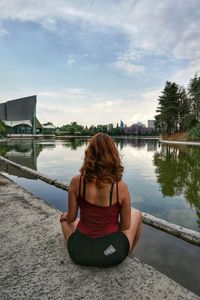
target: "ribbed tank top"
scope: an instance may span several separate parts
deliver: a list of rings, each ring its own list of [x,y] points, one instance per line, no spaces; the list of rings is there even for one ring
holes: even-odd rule
[[[79,190],[79,194],[77,199],[80,210],[80,220],[77,227],[77,230],[86,235],[91,237],[96,238],[110,234],[116,232],[120,229],[118,220],[121,207],[118,197],[118,184],[116,181],[117,193],[117,202],[112,205],[112,189],[110,195],[110,206],[103,207],[93,204],[89,202],[85,199],[85,194],[86,184],[84,178],[84,188],[83,195],[80,194],[81,188],[81,179],[80,177]],[[113,189],[113,184],[112,187]]]

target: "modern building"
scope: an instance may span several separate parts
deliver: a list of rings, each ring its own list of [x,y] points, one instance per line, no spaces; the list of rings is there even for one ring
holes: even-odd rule
[[[34,134],[41,133],[42,131],[42,126],[38,120],[36,116],[36,107],[37,99],[36,94],[32,96],[26,97],[8,101],[0,104],[0,120],[4,122],[8,129],[8,134]]]
[[[48,125],[43,124],[42,126],[42,130],[43,134],[55,134],[56,127],[52,124],[46,124]]]

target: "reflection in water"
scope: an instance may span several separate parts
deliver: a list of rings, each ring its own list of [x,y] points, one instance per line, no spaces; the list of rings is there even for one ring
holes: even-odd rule
[[[146,138],[141,139],[133,138],[134,139],[128,138],[116,138],[115,141],[119,149],[121,150],[128,145],[129,145],[136,148],[140,149],[141,148],[145,148],[147,145],[147,151],[156,151],[157,149],[158,141],[154,139],[144,139]]]
[[[200,193],[199,189],[200,183],[199,160],[200,148],[196,147],[173,146],[161,145],[157,140],[149,139],[128,139],[116,138],[115,141],[120,152],[125,169],[124,178],[129,187],[133,206],[158,217],[191,229],[198,230],[197,221],[200,226]],[[88,144],[89,138],[79,138],[67,138],[59,140],[10,140],[0,143],[0,155],[1,155],[15,162],[41,172],[59,180],[69,183],[70,178],[79,172],[84,156],[84,151]],[[22,172],[8,165],[0,163],[1,170],[15,176],[36,180],[30,175]],[[52,205],[57,205],[56,199]],[[190,202],[190,207],[186,204]]]
[[[156,167],[155,171],[157,175],[157,179],[161,187],[163,195],[172,197],[178,195],[183,195],[190,205],[195,208],[198,218],[198,224],[200,228],[200,159],[200,147],[162,145],[160,153],[154,153],[154,164]]]
[[[40,146],[36,146],[36,141],[34,140],[8,140],[8,141],[0,144],[0,155],[5,157],[10,160],[18,164],[28,167],[32,169],[37,170],[37,158],[42,149]],[[14,175],[19,177],[23,177],[34,180],[36,178],[29,174],[25,174],[19,170],[9,165],[7,165],[1,162],[1,170],[6,172],[10,174],[10,175]]]
[[[124,178],[129,187],[133,206],[158,217],[191,229],[198,230],[197,222],[200,218],[199,213],[199,188],[200,184],[199,179],[199,166],[200,148],[196,147],[173,147],[159,144],[158,140],[136,139],[116,139],[116,143],[120,151],[125,169]],[[50,177],[69,182],[69,179],[78,172],[82,163],[85,149],[88,143],[88,139],[76,138],[69,138],[67,139],[47,141],[29,140],[16,140],[0,143],[0,155],[4,156],[11,160],[49,175]],[[144,226],[144,230],[136,254],[141,259],[195,292],[200,294],[199,281],[199,271],[197,267],[200,259],[199,248],[189,244],[181,240],[148,226]],[[22,173],[14,168],[9,167],[9,169],[3,169],[12,176],[9,177],[34,194],[62,211],[67,210],[67,192],[56,188],[34,178],[30,178],[28,174]],[[0,160],[0,172],[3,167]],[[163,260],[163,256],[168,258]]]
[[[89,142],[89,139],[75,138],[71,137],[73,138],[66,139],[64,140],[65,142],[63,145],[63,147],[68,147],[72,150],[75,150],[80,147],[84,145],[85,145],[86,148]]]
[[[30,168],[38,171],[37,164],[37,160],[41,152],[46,149],[50,150],[56,148],[59,144],[59,140],[57,144],[56,144],[55,140],[46,141],[30,140],[32,139],[24,140],[21,139],[17,140],[9,140],[5,142],[1,142],[0,147],[0,155],[16,163]],[[71,150],[75,150],[80,147],[84,145],[86,147],[88,143],[88,139],[74,138],[70,138],[68,139],[64,139],[61,143],[62,147],[70,148]],[[0,161],[0,166],[1,170],[11,175],[36,180],[36,178],[17,169]]]

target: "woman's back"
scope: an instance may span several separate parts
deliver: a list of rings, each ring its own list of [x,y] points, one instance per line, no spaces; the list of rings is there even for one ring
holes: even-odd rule
[[[79,231],[91,237],[95,238],[99,237],[119,231],[119,215],[121,207],[119,200],[118,182],[111,184],[105,184],[100,188],[98,188],[94,181],[87,184],[84,177],[80,175],[79,184],[78,195],[77,199],[80,210],[80,221],[77,227]]]
[[[98,133],[91,140],[86,150],[83,164],[80,170],[80,176],[73,177],[70,184],[68,192],[68,212],[61,215],[62,228],[65,238],[68,239],[68,250],[71,257],[78,264],[91,266],[108,267],[116,265],[123,261],[128,254],[131,247],[136,244],[140,234],[139,227],[139,223],[141,219],[141,214],[137,211],[131,210],[130,196],[127,185],[122,180],[123,168],[118,150],[112,138],[106,134]],[[80,208],[80,220],[77,218],[78,208]]]

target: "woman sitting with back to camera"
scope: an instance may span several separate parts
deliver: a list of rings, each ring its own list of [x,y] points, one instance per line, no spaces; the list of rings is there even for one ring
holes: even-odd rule
[[[63,213],[60,218],[62,230],[67,243],[69,254],[73,261],[78,264],[87,266],[106,267],[114,266],[122,262],[128,256],[129,252],[134,250],[141,233],[141,214],[139,210],[133,209],[131,207],[130,195],[126,184],[122,179],[123,168],[121,162],[118,150],[110,135],[99,133],[92,137],[90,142],[85,152],[85,156],[83,165],[80,170],[80,176],[73,177],[70,184],[68,194],[68,212]],[[80,221],[77,217],[77,212],[80,207]]]

